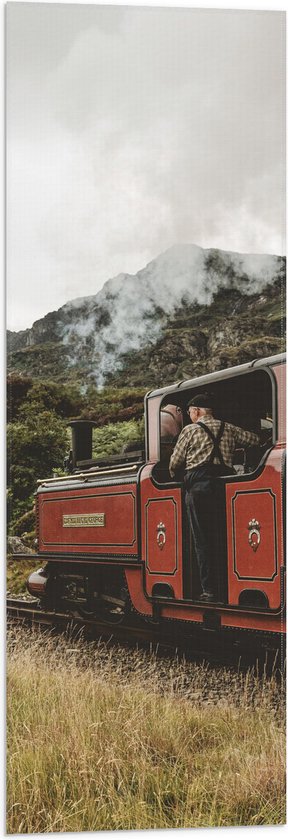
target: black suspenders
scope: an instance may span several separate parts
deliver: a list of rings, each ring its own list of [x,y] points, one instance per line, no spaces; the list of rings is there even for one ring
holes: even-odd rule
[[[214,445],[210,456],[208,462],[209,464],[213,464],[215,458],[218,458],[222,466],[227,466],[224,461],[219,445],[222,438],[225,426],[224,421],[221,421],[220,427],[218,431],[216,437],[209,427],[202,422],[197,420],[197,425],[201,427],[208,435],[212,441]]]

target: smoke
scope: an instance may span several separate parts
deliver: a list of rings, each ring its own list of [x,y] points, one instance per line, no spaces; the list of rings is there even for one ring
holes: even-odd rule
[[[186,244],[171,247],[135,275],[121,274],[107,281],[99,293],[94,296],[77,299],[66,304],[59,312],[65,314],[65,324],[62,335],[63,342],[70,351],[70,363],[87,359],[94,364],[94,380],[98,387],[103,387],[108,373],[115,371],[121,367],[123,354],[131,353],[156,342],[168,318],[184,301],[188,304],[196,303],[209,305],[219,288],[236,289],[248,295],[261,292],[266,285],[274,281],[281,274],[282,259],[271,255],[241,254],[201,248],[195,245]]]
[[[113,277],[121,269],[132,274],[174,242],[196,242],[204,248],[215,247],[231,251],[283,253],[285,130],[285,13],[228,9],[167,8],[81,4],[8,2],[7,7],[7,241],[9,328],[25,329],[37,319],[77,295],[95,295],[107,277]]]

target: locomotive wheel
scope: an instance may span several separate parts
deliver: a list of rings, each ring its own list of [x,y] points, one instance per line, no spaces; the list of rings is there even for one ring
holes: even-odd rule
[[[125,585],[121,587],[122,578],[118,580],[113,580],[97,578],[93,578],[89,574],[85,575],[73,571],[72,574],[70,570],[59,579],[58,588],[58,605],[59,609],[69,609],[75,617],[79,617],[97,622],[98,621],[111,625],[116,625],[121,624],[130,609],[130,605],[128,589]]]
[[[125,603],[114,603],[114,599],[109,599],[105,597],[99,597],[93,606],[92,600],[91,600],[87,599],[87,606],[83,605],[77,607],[77,611],[81,617],[99,620],[112,625],[117,625],[123,622],[126,613],[125,608]]]
[[[118,607],[110,608],[106,607],[100,611],[101,620],[106,624],[113,626],[118,625],[122,623],[125,617],[125,611],[120,608],[122,607]]]
[[[77,613],[83,618],[93,619],[98,620],[106,624],[117,625],[122,623],[125,616],[125,612],[119,607],[110,608],[104,604],[100,605],[98,602],[98,606],[94,610],[80,606],[77,607]]]
[[[118,598],[107,594],[102,595],[100,606],[101,617],[104,622],[112,625],[121,624],[129,612],[130,608],[129,596],[127,587],[123,586],[120,590]]]
[[[87,607],[81,606],[77,607],[77,611],[80,616],[84,618],[95,618],[98,614],[98,612],[95,607],[95,609],[89,609],[89,607]]]

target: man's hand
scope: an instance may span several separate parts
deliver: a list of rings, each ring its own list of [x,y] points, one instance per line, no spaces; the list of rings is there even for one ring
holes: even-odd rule
[[[272,443],[273,432],[272,428],[268,429],[265,429],[261,430],[260,435],[260,446],[261,448],[265,448]]]

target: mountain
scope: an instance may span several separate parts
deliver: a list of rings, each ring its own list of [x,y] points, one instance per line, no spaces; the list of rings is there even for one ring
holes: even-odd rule
[[[172,246],[135,275],[121,274],[107,281],[97,294],[73,300],[34,323],[31,329],[18,332],[8,332],[8,371],[15,371],[38,378],[66,382],[71,380],[80,382],[84,389],[91,380],[100,388],[105,384],[158,385],[204,372],[280,351],[283,347],[283,336],[285,259],[279,256],[242,254],[214,249],[204,249],[192,244]]]

